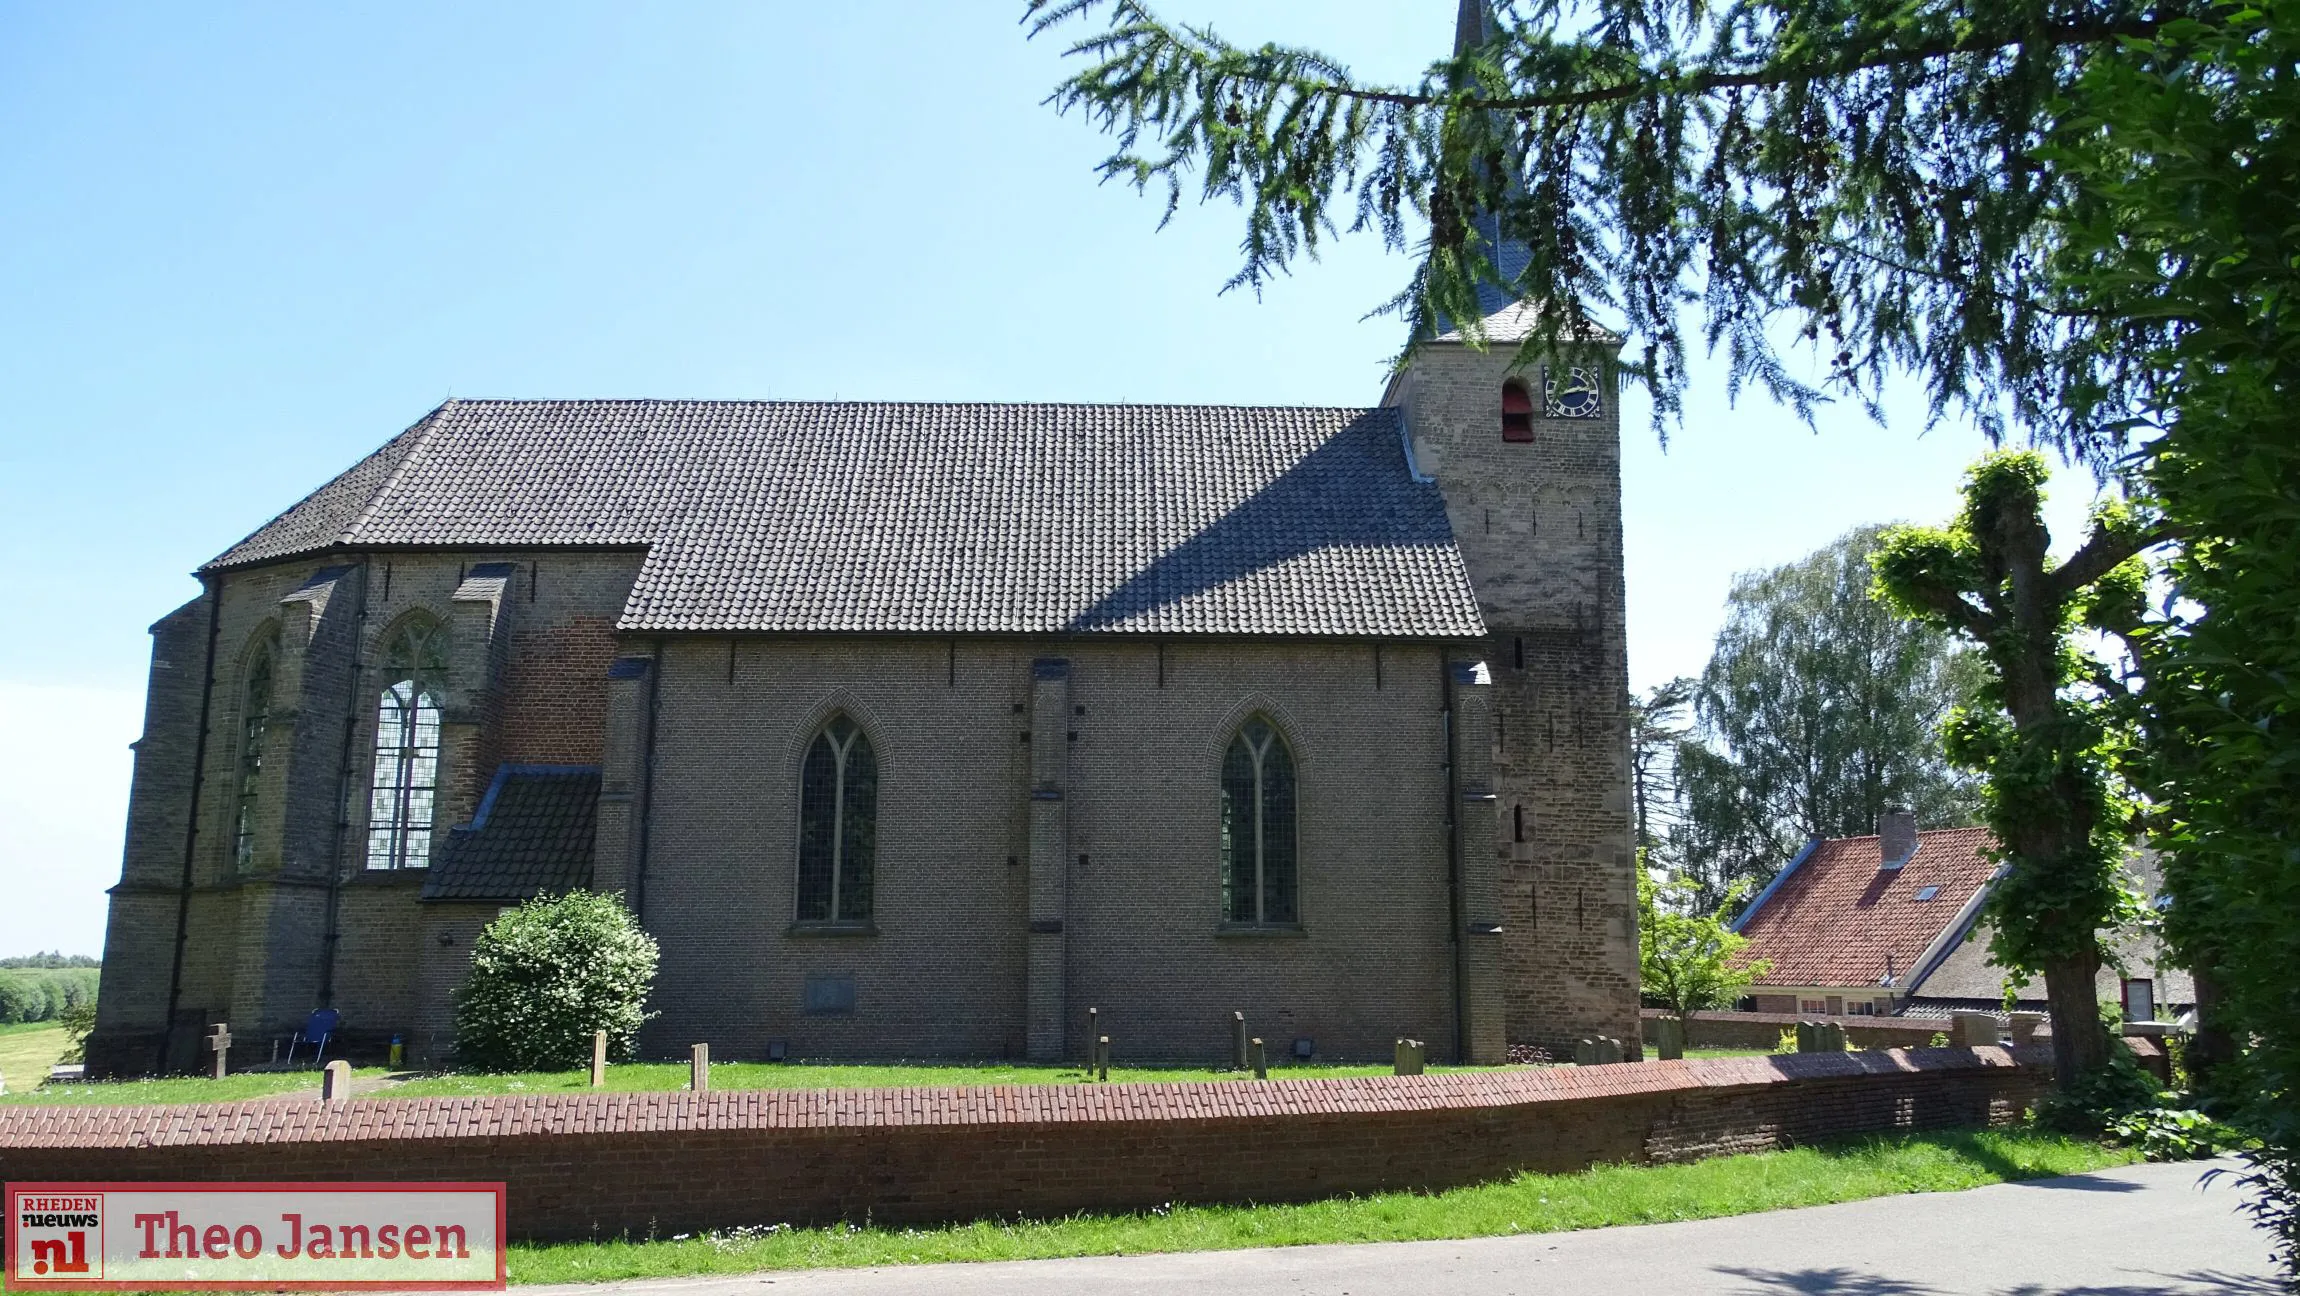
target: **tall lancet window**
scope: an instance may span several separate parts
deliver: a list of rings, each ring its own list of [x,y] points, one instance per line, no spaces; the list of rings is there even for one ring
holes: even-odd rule
[[[1257,715],[1244,724],[1227,749],[1221,772],[1221,841],[1223,918],[1228,924],[1289,925],[1298,921],[1296,851],[1296,777],[1294,764],[1284,740],[1267,720]]]
[[[444,628],[433,622],[409,622],[394,634],[383,656],[383,678],[390,681],[382,690],[377,713],[374,770],[370,797],[367,867],[373,870],[428,867],[438,783],[441,720],[435,692],[444,673]]]
[[[801,922],[867,923],[872,917],[877,771],[874,752],[866,735],[847,716],[839,715],[826,724],[807,747],[801,772],[797,900],[796,918]]]
[[[277,631],[269,632],[256,644],[245,670],[242,696],[238,795],[235,826],[234,867],[242,874],[252,869],[260,787],[270,717]]]

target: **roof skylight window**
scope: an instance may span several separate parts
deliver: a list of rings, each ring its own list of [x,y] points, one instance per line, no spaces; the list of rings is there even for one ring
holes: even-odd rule
[[[1933,900],[1937,895],[1940,889],[1938,885],[1929,885],[1919,889],[1915,896],[1915,900],[1921,902]]]

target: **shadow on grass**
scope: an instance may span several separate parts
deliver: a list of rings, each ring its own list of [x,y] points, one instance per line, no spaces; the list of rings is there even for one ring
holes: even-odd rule
[[[1852,1158],[1873,1154],[1879,1150],[1909,1146],[1920,1142],[1944,1149],[1981,1168],[2001,1182],[2056,1189],[2118,1193],[2141,1191],[2142,1186],[2121,1181],[2093,1179],[2031,1164],[2005,1154],[1999,1130],[1961,1129],[1926,1129],[1828,1139],[1806,1145],[1812,1153],[1831,1158]]]

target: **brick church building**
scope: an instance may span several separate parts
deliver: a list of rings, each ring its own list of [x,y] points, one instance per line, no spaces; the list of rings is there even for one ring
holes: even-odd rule
[[[1617,412],[1609,341],[1553,365],[1511,368],[1523,312],[1495,299],[1484,351],[1451,334],[1421,344],[1374,409],[453,399],[198,571],[205,592],[159,621],[89,1066],[99,1074],[189,1068],[209,1022],[248,1042],[280,1038],[329,1005],[355,1052],[402,1038],[416,1062],[444,1061],[452,1045],[451,1000],[478,930],[507,904],[572,887],[620,891],[663,949],[644,1053],[708,1041],[719,1058],[1079,1058],[1090,1008],[1125,1058],[1210,1061],[1227,1056],[1233,1011],[1279,1051],[1367,1059],[1412,1035],[1441,1056],[1498,1062],[1512,1042],[1558,1047],[1591,1032],[1638,1038]]]

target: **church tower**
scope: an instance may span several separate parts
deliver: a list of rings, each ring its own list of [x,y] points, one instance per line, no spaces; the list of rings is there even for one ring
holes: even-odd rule
[[[1533,326],[1531,312],[1498,286],[1488,289],[1487,348],[1475,349],[1453,328],[1417,344],[1383,401],[1403,411],[1415,472],[1438,483],[1489,632],[1484,652],[1492,673],[1493,772],[1508,1039],[1561,1051],[1590,1034],[1638,1040],[1638,968],[1629,760],[1616,337],[1590,338],[1545,361],[1520,366],[1516,350]],[[1485,37],[1492,19],[1484,0],[1462,0],[1456,49]],[[1527,252],[1503,244],[1494,259],[1506,275],[1523,268]],[[1498,240],[1498,221],[1489,214],[1476,223]]]

